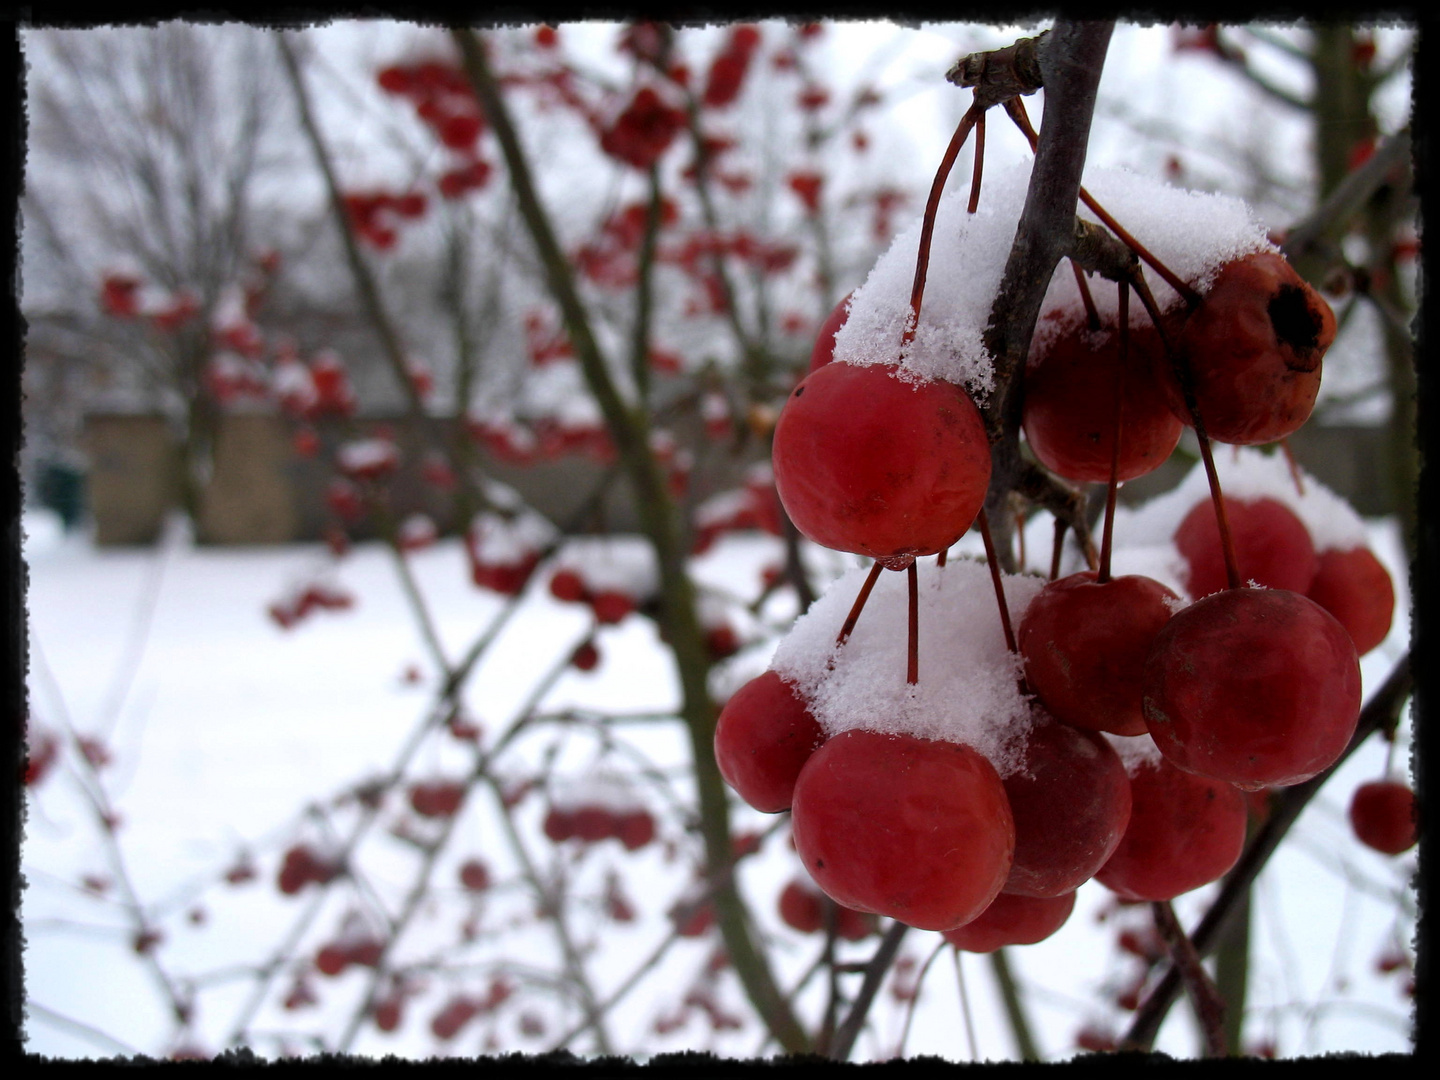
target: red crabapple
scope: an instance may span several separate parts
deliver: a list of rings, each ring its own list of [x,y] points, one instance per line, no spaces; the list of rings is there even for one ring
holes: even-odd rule
[[[1223,501],[1234,556],[1241,582],[1254,581],[1262,586],[1305,594],[1313,581],[1318,563],[1311,537],[1304,523],[1284,504],[1272,498],[1242,499],[1225,496]],[[1194,505],[1176,530],[1173,541],[1187,564],[1186,588],[1192,598],[1198,599],[1226,588],[1228,581],[1220,535],[1212,500],[1208,498]]]
[[[1006,946],[1033,944],[1052,936],[1068,919],[1075,904],[1075,892],[1071,891],[1052,897],[1033,897],[1001,893],[983,913],[969,923],[943,933],[944,940],[959,950],[977,953],[989,953]]]
[[[1163,759],[1142,764],[1131,773],[1132,807],[1130,822],[1116,851],[1094,878],[1124,899],[1134,901],[1166,901],[1224,876],[1239,858],[1245,839],[1247,811],[1243,794],[1233,785],[1184,772]]]
[[[715,758],[724,779],[750,806],[768,814],[790,809],[796,780],[807,759],[824,740],[824,733],[795,689],[772,670],[763,673],[739,689],[726,704],[717,721],[714,737]]]
[[[776,484],[783,506],[802,533],[823,546],[886,560],[901,561],[946,550],[969,528],[981,508],[989,482],[991,465],[986,433],[978,410],[961,386],[937,380],[914,385],[901,381],[894,367],[831,362],[805,378],[792,392],[775,429],[772,457]]]
[[[1003,780],[1015,827],[1014,861],[1002,893],[1049,898],[1073,892],[1105,864],[1123,837],[1131,812],[1131,786],[1120,758],[1100,733],[1084,731],[1044,718],[1029,732],[1021,768]]]
[[[1249,789],[1290,786],[1307,780],[1336,761],[1353,735],[1359,716],[1361,687],[1359,663],[1349,635],[1333,617],[1304,596],[1284,589],[1229,589],[1202,599],[1176,614],[1157,635],[1144,672],[1144,711],[1150,734],[1165,757],[1182,769]]]
[[[970,921],[988,906],[1000,890],[1010,870],[1015,844],[1014,823],[1003,785],[990,762],[972,748],[960,744],[851,729],[831,738],[807,761],[797,780],[792,807],[794,843],[811,878],[838,904],[896,919],[921,929],[946,930]]]
[[[1278,441],[1302,426],[1310,414],[1320,385],[1322,357],[1336,335],[1336,321],[1328,304],[1278,253],[1262,252],[1226,264],[1199,306],[1188,315],[1176,345],[1182,364],[1188,369],[1205,432],[1212,438],[1225,443],[1254,445]],[[1192,419],[1170,361],[1161,358],[1154,368],[1176,416],[1189,425]]]
[[[832,361],[835,344],[835,336],[848,319],[848,306],[853,295],[853,290],[839,302],[821,325],[816,337],[807,374],[811,373]]]
[[[1370,549],[1359,547],[1349,550],[1327,550],[1319,554],[1316,573],[1305,595],[1336,618],[1351,636],[1357,655],[1363,655],[1379,645],[1388,635],[1393,617],[1395,602],[1394,588],[1389,574]]]
[[[1368,847],[1388,855],[1398,855],[1414,846],[1417,841],[1416,802],[1413,790],[1407,785],[1398,781],[1383,780],[1364,783],[1355,790],[1348,811],[1348,817],[1356,837]]]
[[[1111,328],[1095,333],[1082,326],[1058,337],[1037,359],[1032,356],[1024,376],[1023,430],[1030,448],[1043,465],[1064,478],[1084,482],[1108,482],[1111,474],[1114,439],[1115,382],[1120,366],[1118,329]],[[1165,462],[1178,443],[1183,426],[1169,408],[1153,374],[1153,365],[1165,357],[1160,335],[1151,327],[1131,328],[1123,385],[1121,451],[1118,463],[1118,481],[1123,482],[1151,472]]]
[[[1073,727],[1125,736],[1145,734],[1141,677],[1154,638],[1171,617],[1170,603],[1180,599],[1163,584],[1142,575],[1125,575],[1100,584],[1095,571],[1083,571],[1047,584],[1027,607],[1016,634],[1028,682],[1051,716]]]

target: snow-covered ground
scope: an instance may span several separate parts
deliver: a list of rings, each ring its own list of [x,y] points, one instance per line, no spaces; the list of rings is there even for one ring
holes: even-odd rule
[[[83,534],[65,536],[48,513],[23,517],[29,584],[31,734],[68,728],[103,741],[114,760],[97,772],[122,822],[115,834],[129,884],[120,881],[70,751],[29,795],[23,847],[27,1051],[60,1057],[173,1052],[172,1027],[155,969],[135,953],[121,897],[128,886],[165,937],[153,953],[173,986],[194,985],[195,1020],[188,1042],[210,1053],[223,1048],[254,984],[248,969],[276,955],[313,896],[282,897],[273,886],[282,853],[298,836],[322,842],[326,829],[302,812],[391,767],[429,708],[437,680],[388,552],[363,544],[337,563],[322,546],[199,549],[178,529],[156,549],[96,549]],[[1260,880],[1254,902],[1250,1041],[1274,1043],[1282,1055],[1409,1049],[1406,973],[1379,974],[1375,959],[1414,930],[1413,853],[1389,860],[1354,843],[1343,815],[1351,790],[1385,770],[1385,748],[1372,739],[1327,786]],[[477,793],[461,814],[434,876],[433,896],[401,943],[399,958],[440,958],[394,1034],[364,1024],[349,1049],[365,1055],[547,1051],[579,1011],[528,975],[561,964],[553,935],[533,919],[533,901],[498,812]],[[623,924],[582,903],[572,909],[571,930],[602,1001],[669,933],[665,914],[691,885],[698,848],[672,798],[685,799],[689,747],[679,724],[640,718],[612,729],[617,751],[583,723],[543,725],[515,742],[496,768],[509,779],[549,769],[554,793],[596,768],[647,770],[634,786],[657,820],[658,841],[632,854],[612,842],[583,849],[549,844],[539,829],[547,799],[532,795],[515,813],[529,858],[586,896],[599,897],[612,870],[640,917]],[[1139,963],[1114,947],[1118,928],[1146,922],[1145,908],[1115,911],[1110,894],[1093,882],[1081,887],[1072,919],[1045,943],[1009,950],[1045,1058],[1069,1057],[1082,1025],[1122,1031],[1125,1017],[1112,1003]],[[493,739],[591,629],[585,609],[553,600],[539,578],[478,668],[464,697],[468,711]],[[941,952],[929,969],[903,1045],[904,1054],[989,1059],[1015,1056],[987,957]],[[740,1030],[714,1031],[701,1010],[663,1036],[653,1029],[704,976],[716,937],[680,940],[610,1016],[614,1050],[635,1055],[695,1047],[741,1058],[774,1051],[748,1017]],[[596,637],[603,661],[593,674],[567,669],[546,693],[540,711],[662,712],[676,700],[675,681],[651,622],[635,614]],[[502,600],[471,585],[461,543],[446,540],[409,558],[446,655],[456,659],[502,609]],[[782,986],[794,986],[818,956],[821,941],[786,929],[774,909],[779,890],[801,869],[781,826],[739,870]],[[335,888],[291,955],[307,960],[349,913],[399,909],[418,858],[415,848],[376,828],[357,851],[371,897]],[[260,1052],[316,1050],[304,1033],[321,1032],[333,1048],[365,984],[354,968],[335,978],[313,977],[320,1004],[290,1013],[280,1007],[291,980],[278,978],[249,1028]],[[1392,522],[1367,522],[1368,537],[1401,593],[1391,636],[1362,662],[1367,694],[1407,647],[1409,622],[1402,549]],[[772,537],[726,537],[696,567],[702,582],[745,595],[778,550]],[[519,987],[513,1002],[441,1045],[428,1026],[453,986],[481,992],[502,971]],[[266,605],[314,579],[354,594],[351,611],[320,611],[287,632],[266,615]],[[885,988],[856,1057],[885,1059],[897,1052],[907,1009]],[[455,740],[434,736],[419,747],[409,775],[453,775],[470,760]],[[1158,1048],[1187,1057],[1197,1052],[1196,1026],[1182,1004],[1162,1031]],[[777,640],[757,621],[752,646],[732,660],[731,684],[763,668]],[[472,854],[487,861],[495,884],[481,902],[464,896],[454,868]],[[937,933],[910,931],[901,950],[920,969],[941,941]],[[732,972],[712,982],[722,1012],[747,1015]],[[220,880],[243,848],[253,852],[259,877],[239,886]],[[1211,892],[1205,888],[1175,901],[1183,923],[1194,924]],[[812,1020],[823,1005],[824,986],[814,979],[799,996],[799,1010]],[[1028,551],[1048,552],[1049,521],[1032,521]],[[776,823],[736,803],[737,830]],[[968,1039],[956,970],[963,971],[974,1045]],[[868,957],[874,939],[840,946],[846,957]],[[473,914],[479,935],[466,945],[456,927]],[[1407,718],[1394,764],[1403,772],[1409,743]],[[354,820],[353,807],[332,813],[337,830]],[[83,885],[86,874],[109,880],[102,894]],[[838,557],[824,566],[831,577],[850,565]],[[387,803],[381,821],[395,824],[399,809]],[[768,613],[780,627],[791,613],[779,607]]]

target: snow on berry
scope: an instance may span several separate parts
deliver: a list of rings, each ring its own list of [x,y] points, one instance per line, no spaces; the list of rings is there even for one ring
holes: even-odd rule
[[[898,364],[900,377],[915,382],[941,379],[963,385],[981,402],[992,388],[993,366],[982,339],[1002,279],[1028,189],[1030,166],[1028,160],[988,177],[977,213],[967,214],[968,186],[947,194],[941,200],[936,217],[921,317],[912,344],[901,352],[900,343],[910,316],[910,300],[922,223],[919,218],[894,241],[853,296],[847,321],[835,335],[834,360],[854,364]],[[1223,263],[1252,252],[1274,250],[1262,225],[1240,200],[1221,195],[1186,191],[1126,171],[1093,169],[1083,178],[1088,191],[1161,261],[1203,293]],[[1082,318],[1084,310],[1072,273],[1055,273],[1043,306],[1037,334],[1060,331]],[[1091,289],[1100,315],[1114,323],[1117,301],[1114,289]],[[1162,311],[1179,303],[1179,296],[1154,274],[1146,275]],[[1140,305],[1132,305],[1132,323],[1140,326],[1149,320]],[[1044,319],[1053,310],[1061,317]]]
[[[556,573],[568,571],[576,575],[583,584],[586,595],[592,597],[602,593],[616,593],[641,601],[653,595],[658,590],[658,576],[652,548],[638,537],[571,537],[557,555],[554,565]]]
[[[1299,468],[1301,494],[1286,457],[1280,453],[1266,454],[1254,448],[1237,447],[1215,453],[1214,460],[1225,500],[1274,499],[1290,509],[1307,528],[1316,551],[1345,550],[1368,546],[1368,535],[1363,520],[1345,500]],[[1185,569],[1176,551],[1173,561],[1159,572],[1135,566],[1131,559],[1137,549],[1171,547],[1176,524],[1197,504],[1211,500],[1204,465],[1197,463],[1177,487],[1136,508],[1117,507],[1114,529],[1117,544],[1114,567],[1116,573],[1145,573],[1178,590],[1183,589]]]
[[[337,464],[344,473],[355,478],[374,480],[393,472],[400,462],[399,450],[391,440],[382,438],[366,438],[351,441],[342,445],[337,452]]]
[[[854,728],[966,744],[987,758],[1003,778],[1018,769],[1025,737],[1034,722],[1030,700],[1019,692],[1020,660],[1007,649],[988,566],[962,557],[939,567],[929,561],[917,563],[919,591],[919,682],[907,687],[908,595],[904,574],[882,572],[848,641],[837,648],[835,639],[869,570],[856,568],[839,578],[796,624],[777,649],[771,668],[798,688],[827,737]],[[1012,621],[1020,617],[1046,581],[1031,575],[1006,575],[1003,582]]]

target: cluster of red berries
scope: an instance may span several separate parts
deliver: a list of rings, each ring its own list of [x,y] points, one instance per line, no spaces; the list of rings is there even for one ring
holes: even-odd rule
[[[475,516],[465,533],[465,547],[473,581],[477,586],[508,596],[519,595],[540,561],[543,550],[553,539],[554,527],[535,512],[521,510],[508,519],[495,512],[481,512]]]
[[[487,185],[493,167],[479,155],[479,142],[486,125],[484,116],[467,78],[458,66],[445,61],[429,60],[407,65],[391,65],[377,72],[377,82],[385,92],[410,99],[418,117],[434,132],[436,138],[458,158],[458,164],[439,178],[439,189],[443,197],[455,200]]]
[[[372,191],[347,193],[343,198],[344,207],[352,229],[361,240],[380,250],[389,250],[397,244],[400,226],[424,217],[427,209],[427,197],[421,192],[396,193],[380,189]]]
[[[326,885],[339,876],[343,868],[340,863],[317,852],[310,846],[302,843],[287,849],[277,880],[278,890],[287,895],[296,895],[308,884]]]
[[[812,713],[814,701],[772,669],[733,695],[717,723],[714,751],[726,780],[757,810],[791,810],[796,847],[816,883],[842,905],[953,934],[956,946],[980,951],[1045,937],[1069,917],[1075,888],[1093,876],[1127,899],[1165,900],[1221,876],[1240,855],[1247,813],[1244,791],[1300,783],[1337,761],[1355,730],[1361,693],[1357,652],[1346,627],[1305,593],[1314,583],[1315,557],[1299,590],[1244,587],[1253,575],[1238,543],[1225,549],[1216,588],[1202,592],[1201,555],[1176,541],[1192,560],[1191,605],[1152,578],[1109,575],[1108,541],[1102,567],[1048,583],[1027,604],[1011,645],[1033,706],[1020,757],[1002,772],[970,744],[908,734],[888,716],[826,732]],[[1054,311],[1024,373],[1025,440],[1043,464],[1068,480],[1117,483],[1149,472],[1168,458],[1187,423],[1205,436],[1244,446],[1280,440],[1306,421],[1318,390],[1321,360],[1336,331],[1330,307],[1274,251],[1259,251],[1211,268],[1209,287],[1151,327],[1131,326],[1123,292],[1119,320],[1108,328],[1095,312]],[[836,338],[852,311],[848,296],[822,327],[807,377],[794,389],[775,430],[773,460],[780,499],[801,533],[819,544],[877,560],[834,649],[841,651],[882,566],[910,574],[910,696],[917,681],[917,558],[944,554],[975,523],[990,483],[989,442],[979,411],[964,387],[902,366],[913,320],[894,361],[853,353],[833,363]],[[1359,597],[1364,585],[1332,590]]]
[[[616,809],[606,805],[577,802],[553,805],[547,812],[543,827],[546,836],[557,844],[573,838],[586,844],[597,843],[607,839],[616,839],[629,851],[635,851],[648,845],[655,838],[655,824],[652,815],[642,808]]]
[[[272,620],[283,629],[289,630],[316,610],[348,610],[354,606],[354,596],[341,589],[315,582],[300,589],[288,600],[277,601],[269,605],[267,612]]]
[[[326,976],[335,977],[351,966],[376,967],[384,950],[384,941],[378,938],[366,936],[358,936],[328,943],[318,950],[314,962],[316,969]]]

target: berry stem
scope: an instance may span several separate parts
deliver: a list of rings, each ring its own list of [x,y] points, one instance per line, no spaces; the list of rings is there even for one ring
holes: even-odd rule
[[[918,684],[918,648],[919,626],[918,571],[917,563],[911,562],[907,569],[908,601],[908,639],[907,662],[907,684],[912,686]]]
[[[1101,330],[1103,325],[1091,294],[1086,277],[1080,266],[1074,260],[1070,260],[1078,288],[1086,314],[1087,324],[1092,332]]]
[[[1196,434],[1205,468],[1220,535],[1229,589],[1243,586],[1236,561],[1222,494],[1214,463],[1210,440],[1205,431],[1188,366],[1165,332],[1158,306],[1142,275],[1138,272],[1131,282],[1161,339],[1165,352],[1180,385]]]
[[[939,552],[937,558],[937,568],[942,568],[946,565],[948,552],[948,549],[944,549]]]
[[[855,601],[837,636],[836,646],[844,645],[853,630],[883,567],[877,560],[873,565],[857,596]]]
[[[1118,310],[1119,360],[1115,382],[1112,457],[1107,496],[1097,583],[1104,584],[1110,580],[1113,525],[1118,487],[1118,472],[1120,449],[1123,432],[1123,395],[1126,369],[1129,359],[1129,287],[1123,283],[1119,284]]]
[[[976,104],[972,104],[960,121],[945,152],[934,179],[924,213],[911,300],[911,320],[902,339],[902,349],[912,341],[919,321],[934,225],[940,198],[952,167],[971,130],[983,116],[985,110]]]
[[[1079,190],[1079,198],[1115,235],[1141,259],[1152,267],[1184,300],[1188,307],[1195,308],[1202,300],[1200,294],[1175,274],[1126,230],[1081,186]],[[1029,141],[1033,152],[1038,146],[1038,135],[1031,124],[1023,102],[1018,96],[1005,102],[1006,111]]]
[[[1052,549],[1052,557],[1049,577],[1049,581],[1054,581],[1058,578],[1063,550],[1063,540],[1067,527],[1065,520],[1057,516],[1054,521],[1054,539]]]
[[[1296,459],[1287,437],[1280,440],[1280,446],[1286,458],[1290,473],[1298,495],[1304,498],[1305,490],[1301,473]]]
[[[980,195],[983,171],[986,113],[982,111],[975,122],[974,131],[976,140],[974,154],[971,189],[967,209],[968,214],[973,214],[977,212]]]
[[[1013,632],[999,566],[996,556],[986,511],[982,508],[976,520],[983,541],[997,600],[1002,625],[1007,647],[1011,653],[1019,653]]]

